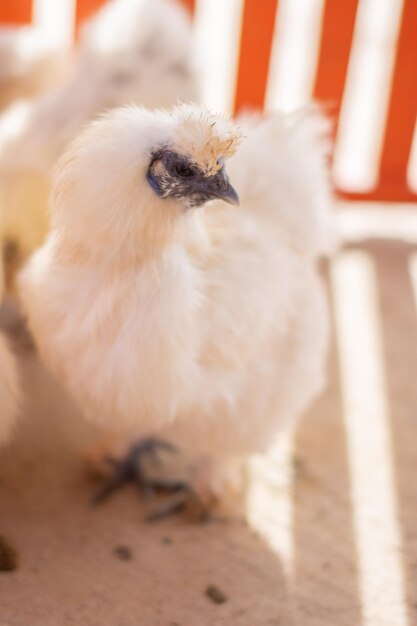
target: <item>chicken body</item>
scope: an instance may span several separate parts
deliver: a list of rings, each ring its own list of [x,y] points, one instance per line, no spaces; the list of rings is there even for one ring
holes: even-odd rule
[[[279,115],[249,125],[242,148],[231,157],[239,137],[226,121],[184,105],[170,114],[133,108],[118,111],[89,127],[72,145],[57,170],[52,201],[53,229],[46,243],[33,257],[19,279],[21,295],[31,331],[46,363],[77,399],[87,417],[107,429],[137,436],[156,432],[170,438],[197,457],[212,459],[216,475],[206,479],[219,489],[219,475],[236,460],[267,449],[278,431],[299,415],[323,386],[327,343],[327,310],[323,286],[315,262],[326,246],[327,211],[330,199],[321,135],[321,121],[311,116],[288,120]],[[223,177],[223,159],[231,156],[227,169],[240,195],[240,208],[221,201],[236,199]],[[203,208],[199,204],[219,196]]]
[[[50,174],[56,162],[72,139],[85,124],[103,111],[125,104],[138,103],[150,108],[170,106],[180,100],[197,100],[197,81],[192,56],[192,34],[190,21],[185,11],[172,0],[118,0],[104,6],[101,12],[84,28],[73,73],[66,84],[35,100],[18,105],[7,111],[0,122],[0,208],[3,212],[3,238],[6,243],[7,275],[12,278],[17,268],[33,249],[40,245],[49,229],[47,202],[50,190]]]

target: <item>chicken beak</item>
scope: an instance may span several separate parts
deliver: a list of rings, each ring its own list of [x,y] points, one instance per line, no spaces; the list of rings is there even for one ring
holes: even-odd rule
[[[231,184],[227,175],[224,169],[222,169],[210,179],[208,190],[210,198],[223,200],[229,204],[236,206],[240,205],[239,197],[235,189]]]
[[[239,206],[240,202],[239,197],[236,191],[233,187],[233,186],[229,184],[228,186],[225,190],[218,193],[217,197],[222,200],[234,206]]]

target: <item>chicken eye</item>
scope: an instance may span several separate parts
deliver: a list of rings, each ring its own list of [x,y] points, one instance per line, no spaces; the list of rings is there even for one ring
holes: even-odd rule
[[[177,164],[175,167],[175,172],[179,177],[184,178],[190,178],[194,176],[195,172],[191,167],[184,164]]]

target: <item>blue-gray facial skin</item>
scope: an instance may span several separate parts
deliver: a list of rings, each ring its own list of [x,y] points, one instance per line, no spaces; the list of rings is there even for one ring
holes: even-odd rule
[[[239,199],[235,190],[231,185],[224,167],[220,162],[221,168],[212,176],[205,175],[203,171],[185,155],[179,154],[168,148],[161,148],[152,155],[147,174],[147,180],[154,191],[162,198],[174,198],[186,200],[186,205],[191,208],[196,208],[213,199],[221,199],[233,205],[239,205]]]

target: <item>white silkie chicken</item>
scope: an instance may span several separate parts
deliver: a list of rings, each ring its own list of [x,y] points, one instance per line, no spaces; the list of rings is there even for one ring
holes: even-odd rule
[[[20,293],[29,324],[43,360],[77,399],[86,417],[108,430],[131,437],[155,434],[175,443],[195,459],[195,481],[201,494],[225,497],[228,485],[235,481],[241,463],[249,454],[266,450],[279,430],[299,416],[324,384],[328,325],[326,299],[315,263],[326,245],[327,216],[330,199],[322,136],[322,120],[311,114],[288,118],[276,114],[245,129],[247,136],[236,153],[242,135],[229,121],[187,104],[166,112],[151,112],[135,107],[118,110],[89,125],[71,145],[57,168],[51,202],[52,230],[44,246],[36,252],[20,276]],[[228,171],[240,197],[240,204],[224,167],[228,158]]]
[[[47,201],[50,190],[50,172],[68,144],[87,122],[105,110],[127,104],[141,104],[149,108],[168,107],[180,100],[198,100],[197,82],[192,51],[192,31],[189,17],[184,9],[174,0],[117,0],[105,5],[102,10],[84,29],[72,78],[64,85],[40,98],[13,108],[6,113],[0,122],[0,208],[3,212],[3,238],[6,244],[8,276],[13,276],[15,270],[34,248],[41,244],[49,228]]]

